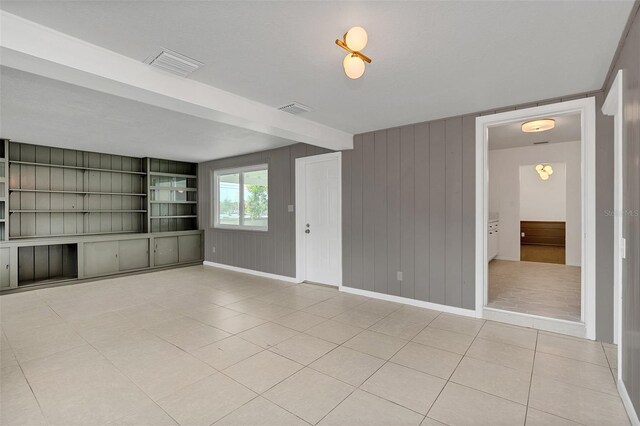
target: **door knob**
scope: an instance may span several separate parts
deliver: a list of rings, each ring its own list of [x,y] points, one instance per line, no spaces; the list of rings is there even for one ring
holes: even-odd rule
[[[309,234],[310,232],[309,228],[308,230],[307,228],[305,231],[306,234]]]

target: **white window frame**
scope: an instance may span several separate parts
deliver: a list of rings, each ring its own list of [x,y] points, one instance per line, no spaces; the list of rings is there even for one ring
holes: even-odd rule
[[[259,226],[249,226],[243,225],[244,219],[244,173],[249,172],[263,170],[267,170],[267,177],[269,174],[269,167],[268,163],[248,166],[214,170],[212,176],[212,185],[214,194],[212,211],[213,215],[211,219],[212,227],[218,229],[225,229],[247,231],[254,231],[267,232],[269,228],[269,216],[267,219],[267,226],[263,227]],[[231,225],[219,223],[219,183],[220,176],[229,174],[239,174],[239,184],[240,190],[239,197],[239,225]],[[269,196],[268,207],[269,212],[270,199]],[[269,189],[269,178],[267,184]]]

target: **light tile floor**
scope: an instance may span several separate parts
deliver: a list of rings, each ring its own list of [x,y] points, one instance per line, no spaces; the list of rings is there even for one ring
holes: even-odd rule
[[[509,261],[494,259],[489,264],[489,302],[487,306],[499,309],[536,315],[572,321],[579,321],[581,314],[581,267],[548,263],[517,261]]]
[[[615,350],[614,346],[356,296],[309,284],[298,285],[200,266],[0,296],[1,358],[0,424],[5,425],[285,425],[319,424],[324,425],[519,425],[574,424],[617,425],[629,424],[615,385]]]

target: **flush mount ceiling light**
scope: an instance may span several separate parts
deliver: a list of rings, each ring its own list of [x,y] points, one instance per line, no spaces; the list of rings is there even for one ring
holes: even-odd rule
[[[547,119],[542,119],[529,121],[522,124],[521,127],[522,132],[529,133],[541,132],[553,129],[555,126],[555,120],[546,118]]]
[[[344,34],[343,40],[336,39],[335,43],[342,48],[349,52],[343,61],[343,67],[346,75],[351,79],[356,79],[362,76],[365,70],[365,62],[372,63],[371,59],[362,53],[360,52],[367,46],[368,37],[366,31],[361,27],[353,27]]]
[[[553,169],[551,165],[547,164],[539,164],[535,166],[536,173],[537,172],[538,173],[540,178],[544,181],[548,180],[549,178],[553,173]]]

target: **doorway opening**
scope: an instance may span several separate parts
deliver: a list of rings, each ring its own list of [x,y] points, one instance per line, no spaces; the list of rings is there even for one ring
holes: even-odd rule
[[[476,231],[477,250],[476,265],[477,278],[481,285],[477,288],[476,310],[481,317],[582,337],[595,338],[595,125],[595,103],[593,97],[479,117],[477,121],[478,150],[477,155],[477,208],[479,212]],[[528,132],[525,123],[545,119],[552,129]]]

